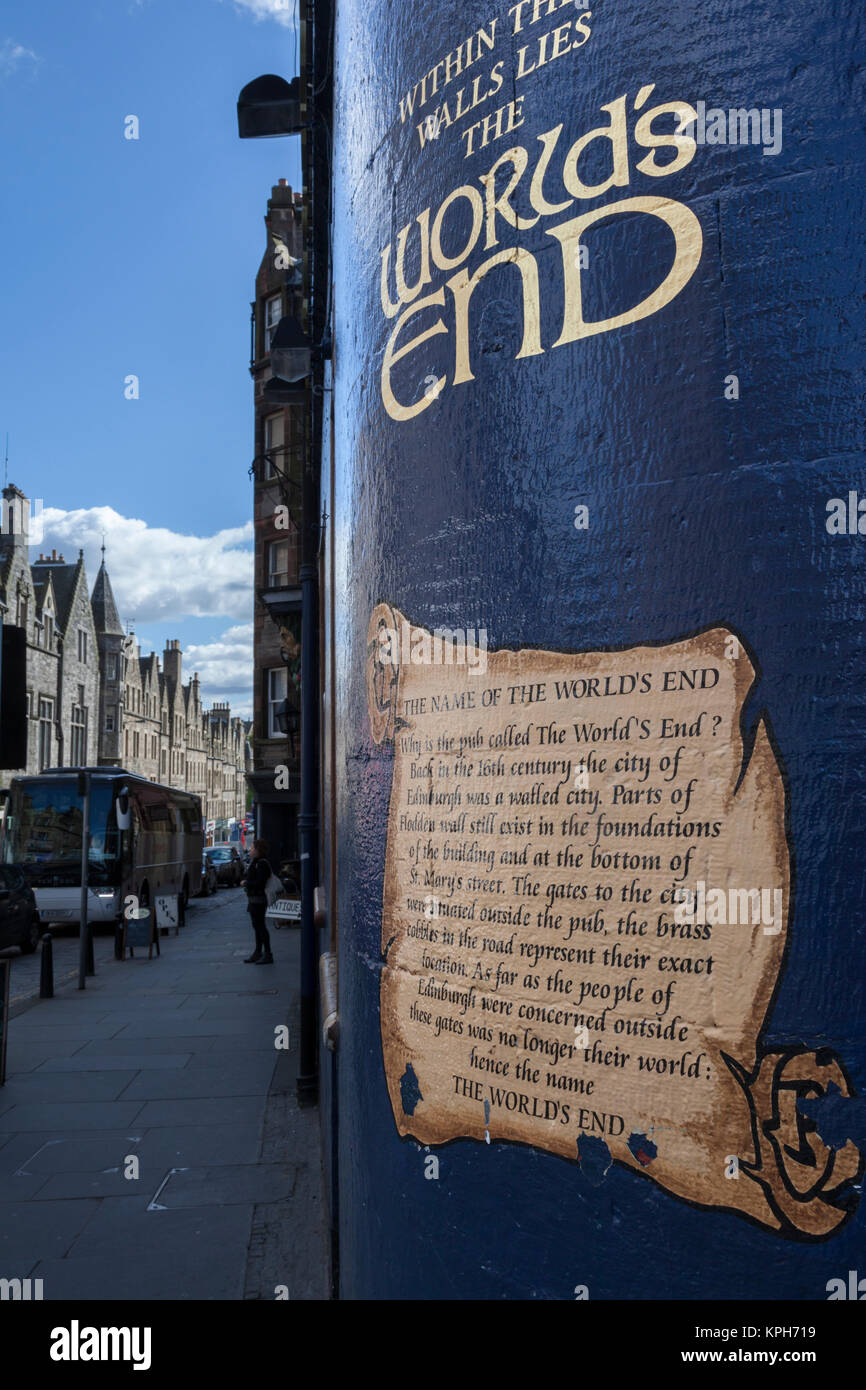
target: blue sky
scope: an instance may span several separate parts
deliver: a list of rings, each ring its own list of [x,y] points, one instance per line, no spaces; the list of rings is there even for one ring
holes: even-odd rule
[[[299,139],[238,141],[235,108],[239,88],[261,72],[296,72],[295,0],[29,0],[6,0],[0,20],[0,450],[10,435],[9,479],[44,504],[45,545],[57,544],[69,561],[83,545],[91,582],[98,566],[101,530],[106,530],[107,562],[121,610],[148,650],[178,636],[204,674],[206,695],[248,708],[251,655],[246,634],[251,620],[252,394],[249,373],[249,306],[265,241],[262,218],[270,188],[281,176],[300,186]],[[123,383],[131,373],[140,379],[140,399],[125,400]],[[124,139],[125,117],[138,116],[140,139]]]

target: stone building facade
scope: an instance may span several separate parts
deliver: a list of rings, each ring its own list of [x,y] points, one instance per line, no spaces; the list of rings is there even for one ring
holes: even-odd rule
[[[291,861],[297,854],[297,818],[300,795],[300,631],[301,593],[299,581],[301,480],[304,461],[304,406],[282,403],[275,391],[270,359],[272,339],[282,317],[302,315],[303,199],[284,179],[272,188],[265,218],[267,246],[257,274],[252,312],[251,373],[254,386],[254,461],[251,470],[254,486],[255,568],[254,647],[254,720],[251,740],[253,767],[248,779],[255,803],[257,833],[268,841],[275,859]],[[288,713],[289,730],[279,728],[279,713]]]
[[[54,551],[31,564],[28,547],[29,501],[16,486],[4,488],[0,540],[0,602],[4,623],[25,628],[27,643],[27,767],[0,770],[0,785],[13,776],[61,766],[120,766],[137,775],[200,795],[206,820],[241,818],[245,812],[249,725],[223,704],[203,709],[198,672],[184,685],[182,678],[182,653],[178,640],[168,641],[161,660],[154,654],[143,656],[134,636],[123,631],[104,560],[89,595],[82,551],[72,564]]]

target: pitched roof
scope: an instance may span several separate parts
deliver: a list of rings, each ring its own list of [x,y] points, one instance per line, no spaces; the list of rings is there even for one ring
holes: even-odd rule
[[[47,573],[51,574],[55,600],[55,605],[59,630],[64,631],[68,622],[73,602],[79,582],[84,576],[83,552],[79,552],[79,559],[73,563],[59,563],[55,561],[39,561],[30,567],[34,582],[41,582]]]
[[[107,571],[103,560],[94,585],[91,600],[95,626],[97,633],[123,636],[124,632],[121,624]]]

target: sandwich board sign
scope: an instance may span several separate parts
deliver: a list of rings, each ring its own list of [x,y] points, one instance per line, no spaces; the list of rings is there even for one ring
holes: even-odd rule
[[[154,945],[158,956],[160,953],[159,938],[153,911],[146,906],[131,910],[125,918],[124,924],[122,958],[125,958],[127,946],[132,958],[135,947],[143,948],[148,946],[148,959],[152,958]]]
[[[178,894],[171,895],[157,896],[155,900],[156,925],[158,929],[163,929],[167,930],[172,927],[176,930],[174,934],[178,934],[180,923],[180,898]]]

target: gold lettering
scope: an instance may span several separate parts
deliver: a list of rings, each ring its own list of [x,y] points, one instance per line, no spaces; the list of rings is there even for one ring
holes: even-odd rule
[[[538,213],[545,216],[559,213],[572,205],[575,199],[571,198],[560,204],[551,204],[545,198],[543,191],[543,181],[563,127],[561,124],[554,129],[538,137],[543,147],[542,152],[535,170],[530,188],[530,202]]]
[[[565,302],[563,332],[553,346],[558,347],[592,335],[622,327],[658,312],[682,290],[698,266],[702,250],[702,224],[685,204],[654,196],[628,198],[583,214],[547,232],[561,242],[565,284]],[[608,217],[635,212],[656,216],[670,227],[675,236],[675,255],[671,270],[655,291],[633,308],[611,318],[587,323],[582,313],[581,270],[578,249],[580,238],[586,228]]]
[[[480,234],[484,216],[483,204],[480,193],[471,185],[464,185],[456,189],[444,200],[439,209],[433,227],[431,241],[433,258],[439,269],[446,270],[453,270],[466,260],[474,248]],[[441,232],[445,215],[452,204],[461,196],[469,201],[473,215],[473,227],[467,244],[463,251],[454,258],[445,257],[441,244]]]
[[[525,148],[517,146],[505,152],[485,175],[479,177],[485,188],[487,232],[485,248],[490,249],[498,244],[495,222],[497,211],[503,218],[507,224],[519,230],[531,229],[539,221],[539,214],[532,218],[523,218],[511,207],[510,198],[526,171],[529,157]],[[514,165],[514,171],[506,187],[497,199],[496,193],[496,172],[509,161]]]
[[[622,96],[609,104],[603,105],[601,109],[612,114],[609,128],[597,128],[587,133],[575,142],[566,156],[563,171],[563,181],[567,190],[576,198],[591,198],[601,195],[613,186],[627,186],[629,179],[626,114],[626,97]],[[578,162],[581,154],[592,140],[605,139],[612,145],[613,157],[612,172],[608,179],[597,185],[590,186],[583,184],[578,172]]]
[[[401,304],[409,304],[431,280],[429,252],[430,246],[429,224],[430,220],[430,211],[428,207],[417,219],[420,230],[420,263],[419,279],[414,287],[407,286],[404,276],[405,254],[406,243],[411,229],[411,223],[403,228],[398,238],[395,272],[397,290]]]
[[[689,163],[696,151],[696,141],[682,132],[689,124],[697,121],[697,111],[686,102],[673,102],[658,106],[643,114],[638,120],[635,127],[635,143],[653,151],[636,165],[637,169],[653,177],[662,177],[678,171]],[[651,129],[653,117],[664,112],[674,112],[679,118],[677,132],[655,135]],[[675,159],[664,164],[657,163],[653,146],[671,146],[677,146],[678,153]]]
[[[434,385],[428,389],[419,401],[410,406],[401,405],[394,396],[391,383],[391,371],[394,365],[415,349],[435,336],[449,331],[440,317],[433,326],[396,349],[395,343],[404,325],[413,315],[426,308],[436,306],[445,307],[445,293],[444,288],[412,305],[402,314],[395,325],[385,351],[382,368],[381,383],[383,401],[388,414],[397,421],[406,421],[414,418],[428,408],[441,393],[446,383],[445,376],[438,378]]]
[[[465,268],[447,282],[455,298],[455,368],[454,385],[462,384],[475,379],[471,369],[469,345],[469,307],[473,292],[482,279],[494,268],[502,265],[513,264],[520,270],[523,289],[524,335],[517,359],[538,355],[544,352],[540,337],[540,303],[538,269],[535,257],[523,248],[515,247],[497,253],[479,267],[471,277]]]

